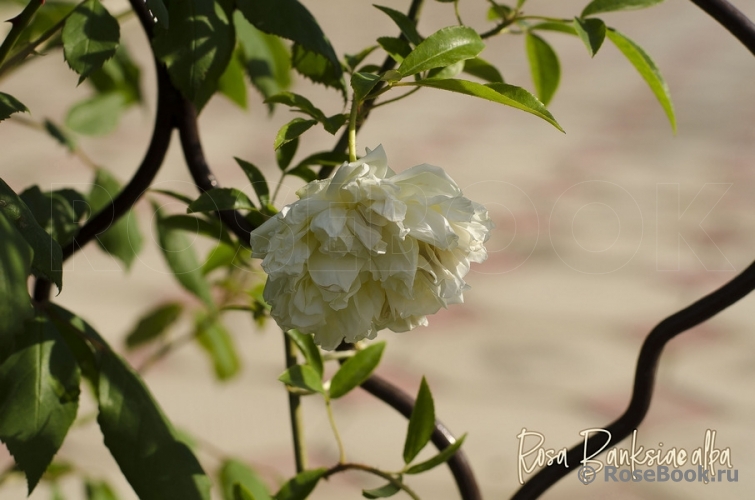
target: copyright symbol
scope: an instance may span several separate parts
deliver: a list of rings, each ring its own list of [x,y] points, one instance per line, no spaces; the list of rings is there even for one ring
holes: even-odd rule
[[[587,485],[591,483],[596,479],[597,475],[597,471],[592,467],[588,465],[584,465],[584,466],[580,468],[577,474],[578,479],[584,484]]]

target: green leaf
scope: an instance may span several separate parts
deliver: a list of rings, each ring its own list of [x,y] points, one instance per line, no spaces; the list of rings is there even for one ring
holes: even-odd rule
[[[87,500],[118,500],[117,496],[109,484],[102,481],[95,481],[87,480],[85,484],[85,489],[87,497]]]
[[[239,43],[243,50],[244,58],[244,67],[254,87],[266,98],[280,92],[290,86],[290,55],[288,49],[279,37],[261,32],[245,19],[241,13],[236,11],[233,18]],[[267,106],[272,112],[272,105]]]
[[[420,44],[423,40],[417,31],[416,25],[416,21],[412,20],[401,12],[391,8],[377,5],[373,5],[378,9],[387,14],[399,28],[404,37],[411,43],[416,46]]]
[[[189,215],[178,214],[165,217],[162,222],[164,226],[169,229],[177,229],[204,236],[232,245],[233,241],[230,236],[225,226],[217,218],[202,218]]]
[[[42,7],[38,9],[31,21],[22,32],[14,45],[12,54],[16,54],[25,49],[28,44],[36,40],[42,35],[60,22],[78,6],[74,3],[63,1],[47,0]],[[54,41],[41,46],[40,52],[44,53]],[[27,2],[15,2],[18,3],[29,3]],[[52,40],[56,40],[54,36]]]
[[[19,196],[29,208],[38,224],[62,246],[68,243],[73,235],[79,230],[79,222],[89,211],[89,204],[81,194],[71,189],[64,189],[44,193],[35,185],[24,190]]]
[[[329,392],[331,398],[334,399],[340,398],[364,382],[375,369],[378,365],[385,347],[385,342],[378,342],[358,352],[353,356],[344,362],[331,380]]]
[[[46,132],[60,144],[65,147],[71,152],[75,151],[77,147],[73,138],[53,122],[46,118],[43,125]]]
[[[277,378],[277,379],[287,385],[319,393],[324,393],[324,390],[321,378],[321,374],[317,373],[314,368],[309,365],[294,365]]]
[[[306,166],[298,166],[286,172],[286,175],[290,175],[298,177],[308,183],[318,179],[318,175],[310,168]]]
[[[143,238],[138,226],[136,216],[133,210],[129,211],[115,221],[103,232],[97,235],[97,242],[103,250],[119,260],[129,269],[134,260],[143,247]],[[108,210],[112,213],[112,203],[121,191],[121,183],[106,170],[101,168],[97,169],[92,189],[89,194],[89,199],[93,213],[97,213],[103,210]]]
[[[435,427],[435,414],[433,397],[425,378],[423,376],[414,407],[409,421],[407,433],[404,446],[403,457],[406,464],[410,463],[428,443],[431,437]]]
[[[312,165],[329,166],[339,166],[348,161],[349,159],[348,154],[339,152],[325,151],[310,155],[300,162],[299,162],[295,168],[289,171],[290,174],[295,175],[294,170],[307,167]]]
[[[354,91],[354,98],[359,102],[361,102],[381,80],[380,76],[370,73],[357,72],[352,75],[350,84]]]
[[[607,36],[633,65],[648,84],[663,108],[668,118],[674,133],[676,132],[676,121],[674,109],[671,99],[669,89],[659,70],[648,54],[639,46],[631,40],[612,28],[608,28]]]
[[[293,329],[287,331],[286,334],[294,341],[307,362],[314,370],[321,379],[323,375],[324,370],[322,357],[319,349],[315,343],[312,334],[305,334]]]
[[[318,482],[327,472],[327,468],[317,468],[319,469],[308,470],[301,472],[284,484],[278,492],[274,495],[275,500],[303,500],[307,498],[310,493],[314,490]]]
[[[0,212],[0,338],[17,334],[23,330],[24,321],[31,317],[33,313],[27,286],[28,276],[30,274],[33,255],[32,249],[23,237],[6,217]]]
[[[475,30],[465,26],[452,26],[443,28],[431,35],[421,43],[406,57],[397,70],[403,77],[410,76],[433,68],[449,66],[457,62],[476,57],[485,47],[484,43]]]
[[[569,22],[557,22],[545,22],[537,24],[530,26],[530,31],[541,30],[559,32],[575,36],[578,36],[574,28],[573,23]]]
[[[195,320],[196,336],[199,343],[209,355],[212,361],[215,373],[219,380],[227,380],[238,374],[241,364],[232,338],[220,320],[212,317],[203,313],[199,313]]]
[[[381,48],[397,62],[402,63],[405,58],[412,52],[412,48],[403,38],[385,37],[379,37],[377,40]]]
[[[80,75],[79,84],[83,81],[94,71],[98,69],[109,59],[114,56],[120,37],[120,28],[118,22],[98,0],[87,0],[77,6],[73,13],[66,20],[62,32],[62,36],[65,59],[70,67]]]
[[[501,74],[496,67],[481,58],[475,57],[464,61],[464,72],[488,82],[495,83],[503,83],[504,80]]]
[[[142,101],[141,83],[141,70],[133,61],[124,45],[119,45],[113,58],[109,59],[101,68],[93,72],[87,81],[101,94],[116,92],[121,93],[124,97],[124,104],[128,105]]]
[[[300,74],[313,81],[341,91],[342,97],[346,100],[346,93],[342,70],[341,66],[335,67],[330,60],[316,52],[310,51],[295,43],[291,53],[291,63],[293,68]]]
[[[32,248],[33,252],[33,257],[31,269],[34,275],[43,277],[56,284],[59,290],[62,290],[62,250],[59,244],[39,225],[30,209],[2,179],[0,179],[0,211],[14,226]]]
[[[544,105],[548,104],[554,95],[559,83],[560,77],[560,65],[556,54],[548,43],[538,36],[531,33],[526,33],[526,45],[528,58],[530,65],[531,73],[537,96]]]
[[[251,493],[246,487],[238,483],[233,486],[233,495],[230,500],[256,500],[256,496]]]
[[[8,94],[0,92],[0,121],[4,120],[10,117],[13,113],[20,112],[29,112],[28,108],[14,97]]]
[[[328,59],[333,66],[340,69],[340,64],[333,48],[314,17],[298,0],[237,0],[237,7],[249,21],[259,30],[291,40],[308,50],[321,55]]]
[[[269,204],[270,198],[269,188],[264,176],[260,170],[253,164],[237,157],[234,157],[237,163],[243,170],[250,182],[256,194],[261,205],[262,206]]]
[[[248,104],[246,84],[244,74],[244,57],[242,49],[238,48],[234,54],[225,70],[218,81],[218,91],[224,95],[230,100],[241,108],[246,110]]]
[[[511,7],[505,5],[499,4],[494,4],[488,9],[487,14],[487,20],[491,21],[498,20],[504,20],[509,18],[514,11]]]
[[[99,414],[97,419],[106,445],[140,500],[209,500],[211,483],[188,446],[180,440],[178,435],[138,375],[132,370],[111,350],[103,350],[101,356],[98,396]]]
[[[347,65],[350,71],[354,71],[358,65],[362,63],[378,46],[373,45],[364,49],[357,54],[353,55],[345,54],[345,60]]]
[[[581,18],[601,13],[625,10],[634,10],[653,6],[662,2],[664,0],[592,0],[583,10],[580,16]]]
[[[248,196],[239,190],[234,188],[214,188],[203,193],[187,207],[187,213],[205,212],[212,212],[226,210],[247,210],[255,208]]]
[[[66,116],[65,123],[70,129],[81,134],[94,136],[105,135],[115,130],[118,124],[120,117],[126,106],[126,96],[120,92],[109,92],[96,95],[79,102],[70,108]]]
[[[18,467],[26,474],[30,495],[60,447],[76,415],[78,407],[80,374],[76,361],[52,322],[43,313],[25,322],[25,332],[15,335],[3,335],[0,339],[0,410],[0,438],[13,456]]]
[[[429,71],[428,72],[426,78],[431,79],[444,79],[453,78],[463,71],[465,65],[465,61],[460,61],[448,66],[439,68],[435,68]]]
[[[98,385],[99,375],[98,361],[95,356],[95,349],[106,347],[107,343],[86,321],[67,310],[53,303],[47,303],[46,310],[48,316],[53,322],[77,361],[82,373],[92,384],[94,394]]]
[[[239,485],[247,490],[251,497],[257,500],[272,500],[268,489],[264,482],[254,470],[241,461],[234,459],[224,461],[220,470],[220,481],[223,493],[223,500],[234,500],[234,490],[235,486]]]
[[[232,7],[230,0],[185,0],[168,2],[168,11],[170,19],[170,27],[166,28],[161,24],[155,25],[155,35],[152,43],[155,54],[166,65],[172,82],[186,98],[193,102],[197,110],[201,110],[218,87],[218,81],[228,65],[235,47],[235,34],[230,18]]]
[[[148,8],[160,24],[165,28],[169,28],[170,24],[169,21],[170,19],[168,9],[167,9],[163,0],[145,0]]]
[[[320,122],[324,122],[328,119],[321,110],[315,106],[306,98],[298,94],[290,92],[281,92],[265,100],[266,103],[280,103],[298,110]]]
[[[369,490],[363,490],[362,493],[363,497],[370,499],[385,498],[391,497],[398,493],[401,489],[399,486],[393,483],[388,483],[381,487]]]
[[[172,325],[177,321],[183,309],[182,303],[168,303],[153,309],[143,316],[126,337],[126,348],[133,349],[151,341],[159,337]]]
[[[466,438],[466,434],[464,434],[453,444],[445,449],[441,452],[428,460],[420,463],[408,468],[405,472],[407,474],[417,474],[431,469],[448,461],[461,446]]]
[[[283,145],[299,137],[317,123],[315,120],[308,120],[300,118],[295,118],[283,126],[278,132],[274,144],[274,149],[277,150]]]
[[[183,231],[166,227],[163,223],[165,217],[156,205],[154,209],[157,216],[157,222],[156,226],[160,248],[169,267],[181,285],[200,299],[212,310],[216,308],[210,291],[210,286],[201,271],[201,265],[192,246],[192,242]]]
[[[576,32],[584,43],[591,57],[595,57],[605,38],[606,34],[606,25],[601,19],[585,19],[575,18],[573,25]]]
[[[237,248],[224,243],[220,243],[208,253],[208,255],[202,267],[202,274],[207,275],[212,271],[221,267],[229,266],[233,264],[238,252]]]
[[[298,137],[294,139],[283,144],[280,148],[275,151],[276,155],[276,161],[280,170],[285,171],[290,164],[298,148],[299,142]]]
[[[348,118],[346,114],[342,113],[338,113],[327,118],[327,119],[323,124],[324,129],[333,136],[342,126],[344,126]]]
[[[509,106],[525,111],[545,120],[563,132],[563,130],[552,115],[538,99],[524,89],[503,83],[480,84],[475,82],[457,79],[450,79],[446,80],[422,80],[415,82],[408,82],[403,85],[422,86],[435,88],[477,97]]]

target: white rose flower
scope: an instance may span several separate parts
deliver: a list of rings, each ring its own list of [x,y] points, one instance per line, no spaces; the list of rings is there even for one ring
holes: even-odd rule
[[[343,164],[331,179],[313,181],[298,191],[299,200],[287,206],[253,232],[251,238],[253,256],[263,259],[262,266],[268,275],[263,297],[272,307],[271,314],[281,328],[313,333],[315,341],[324,349],[332,350],[343,341],[351,342],[374,337],[378,331],[387,328],[396,332],[403,332],[428,323],[425,317],[450,304],[463,303],[463,291],[469,288],[464,279],[472,262],[482,262],[488,257],[484,244],[493,225],[484,207],[464,197],[456,183],[439,167],[423,164],[396,174],[390,169],[382,145],[358,161]]]

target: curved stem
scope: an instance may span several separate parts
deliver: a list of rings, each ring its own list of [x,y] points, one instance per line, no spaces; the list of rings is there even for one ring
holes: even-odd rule
[[[31,0],[20,14],[9,21],[13,26],[0,47],[0,64],[1,66],[10,52],[13,48],[20,35],[30,22],[36,12],[43,4],[45,0]]]
[[[343,464],[346,462],[344,446],[334,418],[331,401],[330,397],[326,395],[325,400],[326,409],[328,417],[334,436],[336,440],[339,452],[339,463]]]
[[[408,494],[413,500],[420,500],[420,497],[410,488],[400,480],[391,474],[366,465],[355,463],[339,463],[328,470],[322,477],[327,478],[337,473],[349,470],[357,470],[370,473],[387,480],[392,484]]]
[[[621,416],[605,428],[610,434],[610,441],[617,442],[630,435],[644,419],[651,403],[657,367],[664,347],[675,336],[709,319],[755,290],[755,262],[740,274],[720,288],[659,323],[649,334],[643,344],[638,359],[632,396],[627,409]],[[551,486],[577,467],[568,468],[558,462],[541,470],[517,491],[512,500],[527,500],[537,498]],[[581,443],[568,450],[566,464],[577,464],[586,456],[595,456],[602,447],[605,452],[608,448],[601,433],[601,437],[588,439],[586,443]]]

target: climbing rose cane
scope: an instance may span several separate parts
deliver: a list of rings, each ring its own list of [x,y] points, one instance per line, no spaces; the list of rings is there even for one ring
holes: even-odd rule
[[[484,207],[464,197],[458,185],[440,168],[426,164],[415,166],[397,175],[389,169],[382,145],[357,161],[343,164],[331,179],[313,181],[298,191],[299,200],[287,206],[251,234],[253,257],[263,258],[262,266],[268,275],[263,297],[272,307],[271,314],[281,328],[313,333],[315,341],[324,349],[332,350],[343,341],[351,342],[374,337],[379,330],[387,328],[399,333],[428,323],[425,317],[450,304],[463,303],[463,291],[469,287],[463,279],[469,270],[470,262],[482,262],[488,257],[484,244],[493,225]]]

